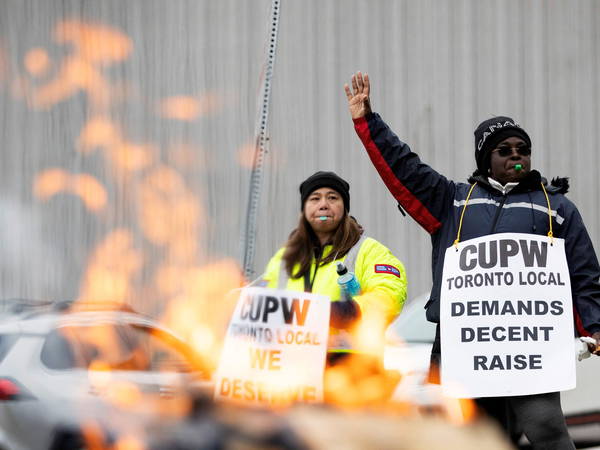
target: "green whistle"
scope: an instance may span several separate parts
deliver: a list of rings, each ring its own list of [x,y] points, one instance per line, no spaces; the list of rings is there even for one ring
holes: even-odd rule
[[[514,166],[514,170],[518,172],[520,172],[522,170],[522,166],[521,164],[517,164]]]

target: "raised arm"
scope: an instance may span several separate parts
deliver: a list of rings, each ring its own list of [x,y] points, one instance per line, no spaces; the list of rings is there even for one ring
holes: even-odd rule
[[[452,209],[452,201],[456,185],[422,162],[417,154],[413,153],[408,145],[400,140],[383,121],[378,114],[372,112],[370,102],[371,85],[368,75],[357,72],[351,79],[352,90],[346,83],[344,87],[350,112],[354,123],[355,129],[376,169],[389,190],[401,206],[429,233],[435,233]]]

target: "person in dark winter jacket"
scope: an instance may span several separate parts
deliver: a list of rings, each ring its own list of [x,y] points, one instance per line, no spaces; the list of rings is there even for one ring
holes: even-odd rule
[[[441,359],[439,333],[441,284],[445,253],[460,237],[461,241],[497,233],[526,233],[552,236],[564,239],[571,286],[576,329],[580,336],[591,336],[596,342],[588,344],[590,352],[600,356],[600,269],[591,240],[576,206],[564,196],[569,186],[566,178],[556,178],[549,183],[535,170],[531,169],[531,138],[511,117],[499,116],[483,121],[475,131],[475,157],[477,169],[468,180],[468,184],[451,181],[422,162],[418,156],[390,130],[378,114],[371,112],[369,77],[359,72],[352,76],[351,86],[344,86],[355,129],[382,179],[399,204],[431,235],[433,285],[430,299],[426,306],[427,319],[438,324],[438,332],[432,350],[432,369],[438,367]],[[477,399],[478,405],[501,423],[514,440],[523,431],[535,448],[554,449],[574,449],[567,431],[558,392],[541,394]],[[467,214],[463,214],[468,202]]]

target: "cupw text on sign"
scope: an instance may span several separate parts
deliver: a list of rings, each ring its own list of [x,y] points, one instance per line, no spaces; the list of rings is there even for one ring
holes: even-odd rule
[[[508,267],[510,258],[518,257],[522,258],[525,267],[546,267],[548,250],[548,242],[529,241],[524,239],[517,240],[509,239],[501,239],[487,242],[481,242],[477,245],[466,245],[461,251],[459,262],[461,271],[469,271],[477,268],[488,269],[496,267]]]
[[[264,296],[261,295],[257,296],[248,296],[240,309],[240,319],[244,321],[259,322],[268,323],[270,314],[281,314],[285,323],[289,325],[295,323],[300,326],[303,326],[310,309],[310,301],[305,299],[301,302],[298,298],[289,299],[286,297]]]

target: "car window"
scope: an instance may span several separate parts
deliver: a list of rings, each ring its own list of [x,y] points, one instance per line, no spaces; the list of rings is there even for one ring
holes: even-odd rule
[[[140,327],[136,327],[138,331],[145,336],[147,349],[150,359],[152,370],[178,372],[189,372],[198,369],[193,352],[185,343],[159,329],[151,329]]]
[[[17,340],[18,336],[17,334],[0,334],[0,361],[4,360],[4,359]]]
[[[76,367],[75,357],[72,344],[67,340],[65,336],[57,330],[52,330],[46,337],[41,353],[41,362],[47,367],[54,370],[64,370]]]
[[[134,371],[158,371],[187,372],[192,371],[195,364],[191,352],[184,343],[162,331],[151,327],[123,324],[104,323],[91,326],[64,326],[54,330],[47,335],[42,349],[41,360],[49,369],[62,370],[77,368],[87,368],[94,364],[98,364],[111,370]]]

